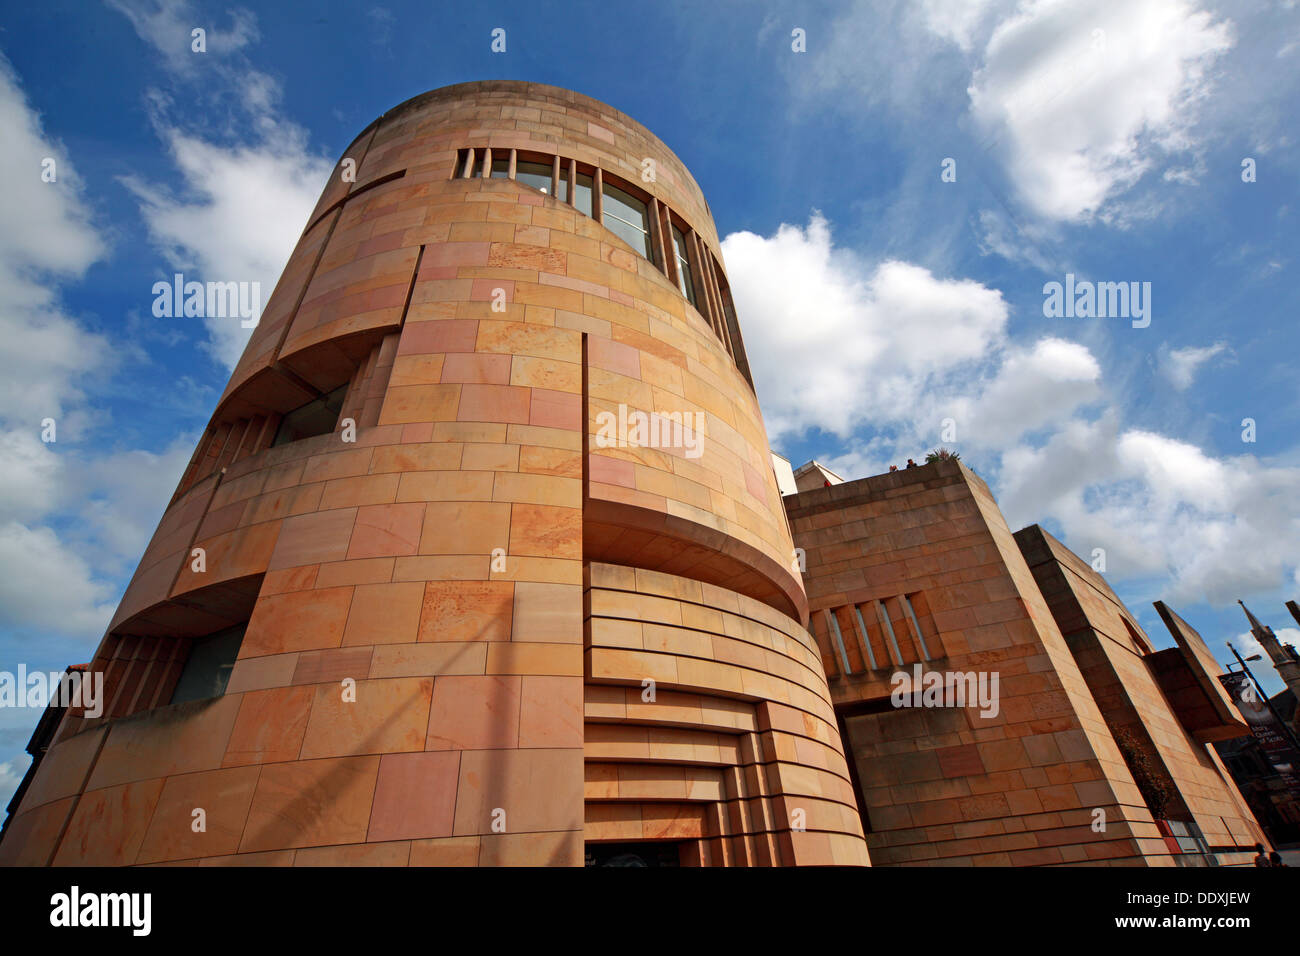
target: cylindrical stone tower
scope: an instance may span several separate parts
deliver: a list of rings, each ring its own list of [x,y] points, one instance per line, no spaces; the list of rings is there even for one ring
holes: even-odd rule
[[[455,85],[416,97],[380,117],[348,147],[311,217],[90,667],[105,676],[104,714],[67,713],[0,847],[0,862],[36,864],[208,863],[458,865],[624,863],[703,865],[867,864],[867,854],[821,660],[803,625],[808,611],[711,215],[691,174],[657,137],[617,110],[573,92],[524,82]]]

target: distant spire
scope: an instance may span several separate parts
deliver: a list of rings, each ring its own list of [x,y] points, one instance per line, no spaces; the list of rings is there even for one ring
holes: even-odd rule
[[[1269,633],[1265,627],[1255,617],[1239,598],[1238,602],[1242,607],[1250,622],[1252,630],[1257,636],[1261,633]]]

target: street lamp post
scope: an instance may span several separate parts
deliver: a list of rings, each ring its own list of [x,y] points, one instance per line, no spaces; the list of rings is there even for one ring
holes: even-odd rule
[[[1277,711],[1262,686],[1248,666],[1247,660],[1258,660],[1262,659],[1260,655],[1254,655],[1244,660],[1230,641],[1224,641],[1229,648],[1247,676],[1253,684],[1260,696],[1261,702],[1267,707],[1292,743],[1296,748],[1300,750],[1300,741],[1293,730]]]

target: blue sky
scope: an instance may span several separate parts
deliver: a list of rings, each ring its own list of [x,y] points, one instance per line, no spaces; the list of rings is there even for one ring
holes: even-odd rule
[[[1237,597],[1293,643],[1300,637],[1282,602],[1300,596],[1300,402],[1297,327],[1300,196],[1300,9],[1293,3],[1133,0],[1094,2],[737,3],[316,3],[305,11],[206,2],[4,3],[0,23],[0,191],[0,671],[88,661],[243,344],[237,323],[152,317],[152,284],[180,270],[196,280],[259,281],[268,295],[338,154],[373,117],[410,96],[451,82],[521,78],[572,88],[617,106],[655,131],[692,169],[712,207],[773,446],[797,464],[815,456],[850,478],[878,473],[942,443],[955,448],[991,484],[1013,529],[1038,521],[1086,558],[1104,548],[1108,578],[1160,647],[1172,643],[1149,602],[1165,598],[1225,657],[1224,638],[1252,651]],[[1151,320],[1044,317],[1044,285],[1070,273],[1082,281],[1151,283]],[[0,800],[18,783],[35,712],[0,710]],[[207,53],[190,51],[192,28],[207,30]],[[41,419],[56,419],[57,442],[40,442]],[[495,27],[507,30],[506,53],[490,52]],[[43,158],[56,159],[56,182],[41,182]],[[806,31],[806,53],[791,49],[794,29]],[[944,159],[955,160],[956,181],[941,181]],[[1258,667],[1269,689],[1281,688],[1271,668]],[[946,419],[957,440],[940,442]]]

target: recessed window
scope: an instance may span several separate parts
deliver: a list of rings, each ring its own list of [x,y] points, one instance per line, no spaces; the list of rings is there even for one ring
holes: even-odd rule
[[[516,168],[516,181],[548,195],[551,191],[552,179],[552,165],[534,162],[518,162]],[[561,187],[566,185],[562,180]]]
[[[509,173],[509,159],[494,159],[490,178],[508,179]]]
[[[652,258],[647,207],[643,202],[609,183],[603,183],[602,214],[603,224],[648,259]]]
[[[272,447],[283,445],[291,442],[332,432],[336,427],[347,389],[345,385],[324,396],[285,414],[282,420],[272,443]]]
[[[574,205],[576,209],[589,217],[592,216],[593,177],[589,175],[578,173],[576,177],[575,200]],[[558,200],[568,202],[568,187],[567,178],[562,174],[560,178]]]
[[[687,246],[685,236],[674,224],[671,229],[672,237],[673,251],[677,266],[679,289],[692,305],[697,305],[693,280],[687,253]]]
[[[192,640],[189,656],[182,670],[171,700],[173,704],[222,696],[224,694],[244,636],[246,624],[242,624]]]

